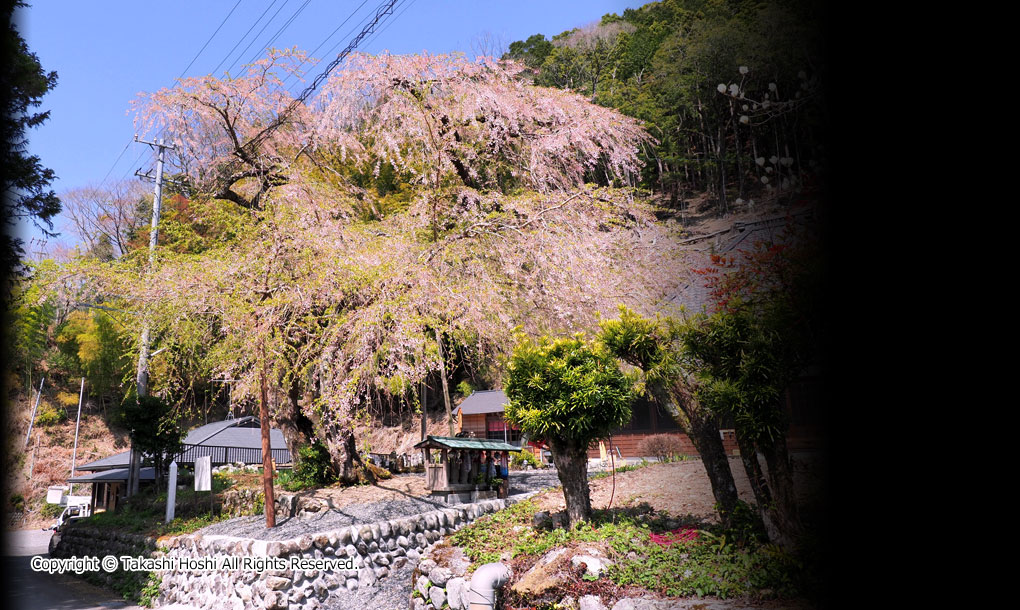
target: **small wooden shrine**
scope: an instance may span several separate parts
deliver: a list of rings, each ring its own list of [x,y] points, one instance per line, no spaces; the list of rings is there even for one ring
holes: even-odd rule
[[[426,485],[432,497],[450,504],[464,503],[506,496],[509,488],[509,452],[520,452],[521,448],[502,441],[471,438],[430,436],[416,444],[415,448],[439,451],[439,463],[428,460],[426,464]]]

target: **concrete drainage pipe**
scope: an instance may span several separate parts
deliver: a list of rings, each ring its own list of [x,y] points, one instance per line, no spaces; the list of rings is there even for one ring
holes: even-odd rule
[[[493,610],[495,603],[496,591],[506,585],[512,574],[510,568],[503,563],[486,563],[476,570],[471,579],[469,591],[469,610]]]

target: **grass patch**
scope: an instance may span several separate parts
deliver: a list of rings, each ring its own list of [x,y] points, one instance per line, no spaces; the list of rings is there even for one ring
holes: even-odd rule
[[[633,471],[653,465],[653,463],[643,459],[640,463],[621,466],[616,468],[615,470],[617,474]],[[610,468],[610,470],[602,471],[594,473],[589,476],[589,480],[596,480],[606,478],[612,476],[613,472]]]
[[[450,538],[451,543],[462,548],[475,567],[488,562],[529,557],[525,564],[533,563],[551,549],[573,543],[600,543],[608,549],[613,563],[605,572],[605,579],[620,587],[636,586],[672,597],[707,596],[727,598],[747,595],[760,598],[795,597],[802,592],[804,565],[776,546],[742,538],[735,533],[691,519],[676,519],[668,515],[652,513],[645,506],[596,511],[591,522],[581,524],[575,529],[537,530],[531,524],[538,505],[529,500],[484,517],[454,533]],[[677,530],[678,524],[690,529],[689,535],[669,534],[669,529]],[[694,539],[673,541],[685,537]]]

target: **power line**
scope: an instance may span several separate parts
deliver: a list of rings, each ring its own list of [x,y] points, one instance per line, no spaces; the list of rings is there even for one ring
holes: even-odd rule
[[[182,78],[209,44],[215,37],[235,11],[242,1],[238,0],[235,4],[224,18],[216,29],[201,48],[192,59],[176,80]],[[135,140],[133,139],[128,141],[100,182],[98,186],[102,187],[107,184],[107,180],[120,161],[126,151]],[[125,180],[132,169],[145,154],[147,152],[153,154],[151,150],[143,150],[129,166],[126,172],[121,176],[120,181]],[[178,83],[175,81],[170,88],[176,87]],[[278,0],[273,0],[274,3]]]
[[[310,57],[314,56],[316,52],[339,32],[342,27],[354,17],[369,0],[363,0],[359,6],[339,25],[321,42],[311,51],[307,55]],[[363,19],[340,39],[343,40],[358,27],[368,19],[368,14]],[[284,87],[292,78],[299,78],[295,73],[291,73],[283,82]],[[299,63],[296,69],[299,69],[310,60],[306,58]],[[320,62],[316,59],[315,63],[316,65]],[[339,44],[338,42],[333,48]]]
[[[298,97],[291,101],[283,111],[261,131],[243,144],[241,148],[248,148],[250,152],[273,133],[277,129],[286,122],[290,114],[312,94],[315,90],[329,75],[357,46],[365,37],[371,35],[379,24],[392,14],[394,7],[398,0],[390,0],[377,10],[371,22],[366,26],[362,30],[314,80]]]
[[[373,19],[338,55],[290,105],[295,107],[299,103],[303,103],[328,76],[358,45],[364,38],[372,34],[381,21],[393,14],[394,7],[399,0],[390,0],[386,5],[378,9]],[[289,106],[288,110],[292,110]]]
[[[410,3],[405,0],[399,0],[405,3],[403,9],[385,24],[374,36],[365,43],[365,47],[367,47],[379,37],[405,12],[418,0],[410,0]]]
[[[278,0],[272,0],[263,12],[250,27],[226,55],[211,72],[214,77],[219,69],[228,58],[232,55],[234,51],[255,27]]]
[[[178,77],[178,80],[184,77],[185,74],[191,67],[226,22],[240,4],[242,0],[238,0],[237,2],[220,24],[187,66]]]
[[[292,23],[309,4],[311,0],[306,0],[295,12],[277,31],[266,44],[261,45],[261,49],[254,54],[248,61],[249,64],[254,63],[266,48],[271,48],[273,44],[279,37]]]
[[[231,64],[226,71],[229,73],[234,67],[245,53],[250,49],[252,44],[258,39],[269,25],[291,0],[285,0],[284,4],[280,6],[272,16],[262,27],[259,31]]]

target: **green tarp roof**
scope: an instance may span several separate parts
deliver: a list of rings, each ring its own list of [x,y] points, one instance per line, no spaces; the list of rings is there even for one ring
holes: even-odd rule
[[[415,448],[465,449],[489,451],[522,451],[522,448],[510,444],[505,442],[492,440],[471,438],[451,437],[445,437],[429,435],[426,439],[415,445]]]

